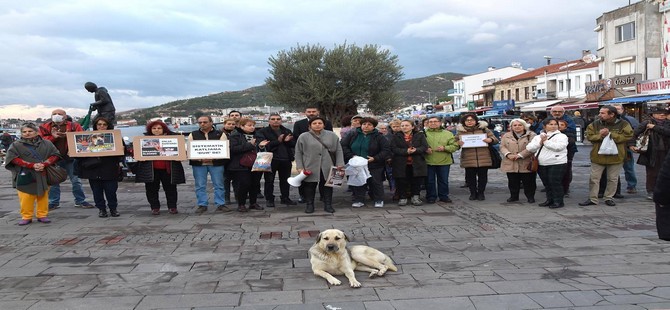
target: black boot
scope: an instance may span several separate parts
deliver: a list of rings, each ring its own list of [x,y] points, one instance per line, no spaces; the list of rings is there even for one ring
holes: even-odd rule
[[[275,207],[275,203],[274,200],[266,200],[266,207],[270,208],[274,208]]]
[[[314,211],[314,200],[316,192],[316,189],[317,183],[313,182],[303,182],[302,186],[303,190],[304,198],[306,204],[305,209],[305,213],[313,213]]]
[[[333,213],[336,211],[335,210],[332,206],[332,193],[333,189],[330,187],[328,187],[323,189],[324,195],[323,199],[324,203],[324,211],[329,213]]]
[[[106,218],[108,217],[108,213],[106,209],[101,209],[103,208],[99,209],[99,217],[102,218]]]
[[[111,217],[118,217],[120,216],[119,212],[115,209],[110,209],[110,213]]]

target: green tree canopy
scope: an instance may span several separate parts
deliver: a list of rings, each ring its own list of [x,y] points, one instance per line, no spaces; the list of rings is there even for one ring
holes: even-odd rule
[[[281,51],[275,56],[269,59],[271,77],[266,79],[266,83],[271,90],[273,99],[288,107],[301,110],[308,106],[318,106],[322,115],[335,123],[339,123],[341,117],[348,114],[355,114],[359,104],[366,104],[373,113],[378,114],[391,110],[400,104],[400,96],[393,90],[394,86],[402,77],[402,67],[398,65],[398,57],[375,45],[367,45],[360,47],[344,43],[329,51],[318,45],[298,46],[287,51]]]

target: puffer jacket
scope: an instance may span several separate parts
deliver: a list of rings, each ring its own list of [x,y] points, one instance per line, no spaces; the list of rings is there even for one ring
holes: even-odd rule
[[[527,168],[531,159],[532,153],[525,148],[536,135],[532,130],[527,130],[517,139],[512,132],[505,133],[501,138],[500,147],[500,151],[502,158],[501,171],[508,173],[530,173],[531,171]],[[517,155],[517,154],[521,155],[522,159],[512,160],[506,157],[508,154]]]
[[[594,121],[587,126],[585,136],[593,145],[590,155],[591,162],[602,165],[609,165],[623,163],[627,154],[625,150],[626,144],[633,136],[633,130],[630,124],[626,121],[615,117],[611,122],[604,122],[599,119]],[[612,139],[613,139],[617,146],[618,154],[616,155],[600,155],[598,152],[604,138],[600,134],[600,130],[604,128],[608,128]]]
[[[474,148],[462,148],[461,153],[461,161],[460,166],[463,168],[483,168],[492,166],[491,154],[488,147],[478,147]],[[499,141],[491,130],[488,129],[488,123],[484,121],[479,121],[478,125],[474,127],[465,127],[460,123],[457,128],[456,142],[460,141],[463,135],[480,134],[486,134],[487,138],[493,139],[489,145],[494,145],[499,143]]]
[[[154,172],[153,161],[139,161],[137,167],[135,181],[137,183],[149,183],[154,181]],[[184,169],[182,163],[179,161],[168,161],[170,165],[169,168],[170,178],[171,184],[183,184],[186,182]]]

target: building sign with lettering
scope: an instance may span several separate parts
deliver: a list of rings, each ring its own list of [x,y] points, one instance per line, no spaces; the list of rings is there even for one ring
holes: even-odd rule
[[[631,87],[636,85],[642,79],[642,75],[640,74],[631,74],[629,75],[617,76],[610,79],[611,81],[611,87],[618,88]]]
[[[643,81],[637,84],[637,93],[647,95],[662,94],[666,94],[670,93],[670,78],[662,78],[658,79]]]
[[[614,89],[612,86],[612,79],[605,79],[592,82],[586,82],[585,85],[586,102],[590,102],[599,101],[609,100],[614,98]]]

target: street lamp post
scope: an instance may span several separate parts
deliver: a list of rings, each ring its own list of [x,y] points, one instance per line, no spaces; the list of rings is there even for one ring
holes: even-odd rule
[[[570,91],[571,93],[571,85],[570,74],[569,76],[570,70],[568,64],[568,60],[563,58],[559,58],[550,56],[544,56],[544,57],[547,61],[547,65],[550,65],[551,59],[554,58],[564,61],[566,69],[567,90],[568,100],[571,96]],[[545,93],[548,86],[548,82],[547,84],[546,76],[545,78]]]
[[[431,98],[431,92],[429,91],[421,90],[421,92],[425,92],[428,93],[428,103],[432,105]],[[422,106],[423,108],[423,103]]]

